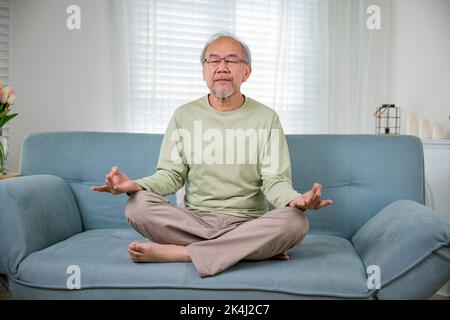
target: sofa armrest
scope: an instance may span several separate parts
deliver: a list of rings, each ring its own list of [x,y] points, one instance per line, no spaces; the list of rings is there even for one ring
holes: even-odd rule
[[[450,252],[450,226],[444,221],[431,209],[416,202],[408,200],[402,200],[392,203],[382,210],[364,225],[359,230],[352,238],[352,243],[366,266],[375,265],[380,268],[381,278],[381,289],[425,260],[431,255],[441,249]],[[448,273],[440,276],[445,278],[449,276]],[[448,262],[450,268],[450,261]]]
[[[0,268],[0,273],[15,274],[21,261],[31,253],[40,250],[82,231],[82,222],[72,191],[66,182],[59,177],[47,175],[34,175],[0,181]]]

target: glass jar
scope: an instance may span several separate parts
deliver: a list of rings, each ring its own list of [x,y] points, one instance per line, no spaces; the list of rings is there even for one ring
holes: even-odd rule
[[[6,175],[8,171],[8,155],[9,135],[9,128],[3,127],[1,128],[0,129],[0,175]]]

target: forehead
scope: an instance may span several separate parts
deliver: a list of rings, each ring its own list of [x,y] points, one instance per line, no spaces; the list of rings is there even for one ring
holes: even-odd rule
[[[206,56],[213,54],[215,55],[224,56],[235,54],[239,56],[243,57],[244,55],[241,45],[235,40],[231,38],[224,38],[226,37],[217,39],[210,44],[207,49],[205,53]]]

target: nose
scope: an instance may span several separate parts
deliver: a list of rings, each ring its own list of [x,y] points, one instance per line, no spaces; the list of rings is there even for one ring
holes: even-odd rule
[[[222,60],[218,63],[220,64],[218,65],[216,70],[218,71],[220,70],[224,70],[229,71],[228,65],[225,61],[225,59],[220,59]]]

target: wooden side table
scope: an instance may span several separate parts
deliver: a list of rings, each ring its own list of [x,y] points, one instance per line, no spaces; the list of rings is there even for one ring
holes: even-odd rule
[[[14,172],[8,172],[6,175],[0,174],[0,180],[2,180],[16,177],[20,176],[20,173]]]

